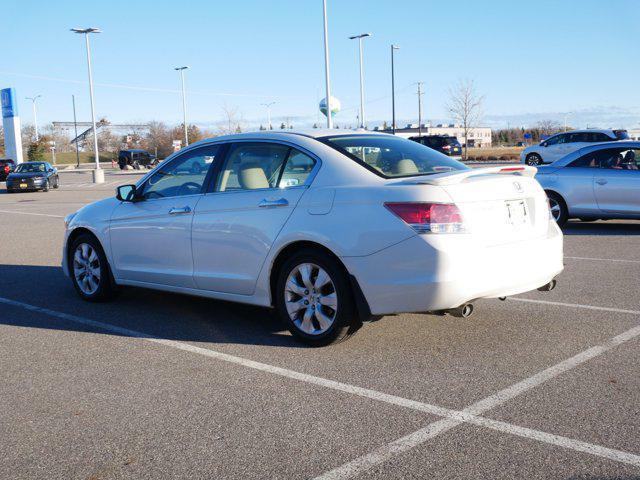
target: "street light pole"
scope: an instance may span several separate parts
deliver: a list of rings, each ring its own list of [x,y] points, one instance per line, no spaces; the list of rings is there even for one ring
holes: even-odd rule
[[[421,137],[422,133],[422,95],[423,93],[421,89],[422,85],[422,82],[417,82],[418,107],[418,136]]]
[[[173,69],[180,72],[182,93],[183,113],[184,134],[185,142],[185,146],[189,146],[188,137],[187,119],[186,100],[185,86],[184,75],[184,70],[188,69],[190,66],[184,66],[180,67],[177,67]]]
[[[323,0],[323,14],[324,48],[325,72],[326,103],[327,128],[331,129],[333,126],[331,114],[331,99],[330,76],[329,56],[328,33],[327,11],[326,0]]]
[[[41,97],[43,96],[41,95],[37,95],[34,97],[24,97],[27,99],[32,101],[33,111],[34,121],[34,125],[35,141],[38,142],[39,138],[38,130],[37,113],[36,100]]]
[[[572,114],[574,112],[566,112],[564,116],[564,131],[566,132],[568,128],[567,121],[568,116]]]
[[[363,52],[362,39],[371,36],[371,33],[365,33],[363,34],[357,35],[349,37],[349,39],[358,39],[359,47],[359,59],[360,81],[360,128],[365,128],[364,103],[364,90],[363,67]]]
[[[266,103],[262,103],[261,105],[266,107],[267,109],[268,123],[267,130],[272,130],[271,119],[271,106],[275,104],[277,102],[273,101],[272,102]]]
[[[73,112],[74,124],[75,139],[76,157],[77,161],[76,166],[76,168],[79,168],[80,164],[79,151],[78,140],[77,125],[77,121],[75,103],[75,97],[73,94],[72,97]]]
[[[395,136],[396,128],[395,102],[395,85],[394,62],[394,51],[400,48],[399,46],[391,44],[391,77],[392,99],[392,132]]]
[[[70,29],[75,33],[84,34],[85,38],[89,83],[91,112],[94,142],[95,160],[94,183],[104,183],[104,174],[101,170],[99,160],[99,155],[97,135],[97,127],[95,117],[95,110],[93,84],[89,35],[91,33],[102,33],[98,28],[87,28],[83,29],[77,28]]]

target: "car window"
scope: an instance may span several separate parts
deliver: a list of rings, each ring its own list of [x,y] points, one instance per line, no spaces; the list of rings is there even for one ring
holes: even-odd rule
[[[178,156],[155,172],[144,185],[141,196],[146,199],[172,197],[190,195],[202,193],[202,189],[208,171],[215,162],[215,158],[220,148],[217,144],[191,150]]]
[[[600,168],[601,160],[604,155],[602,150],[599,151],[590,152],[580,157],[567,165],[567,167],[590,168]]]
[[[280,188],[284,188],[293,186],[304,185],[313,168],[314,168],[316,161],[307,155],[292,148],[289,154],[280,180],[278,184]]]
[[[591,135],[591,141],[594,142],[605,142],[613,140],[607,135],[601,132],[592,132]]]
[[[640,169],[640,149],[619,148],[617,149],[608,149],[602,151],[604,155],[601,164],[601,168],[617,170],[632,170],[636,171]]]
[[[264,142],[247,142],[232,145],[224,165],[218,176],[215,191],[222,192],[274,188],[278,185],[278,180],[284,163],[289,152],[289,147],[279,144]]]
[[[591,134],[588,132],[578,132],[574,133],[568,134],[568,139],[567,143],[577,143],[581,142],[585,143],[590,141]]]
[[[555,145],[559,143],[564,143],[564,141],[560,142],[562,135],[556,135],[547,139],[545,142],[547,145],[548,146]]]
[[[466,166],[435,150],[409,140],[389,135],[338,135],[319,139],[371,171],[386,178],[428,175],[450,171],[467,170]]]

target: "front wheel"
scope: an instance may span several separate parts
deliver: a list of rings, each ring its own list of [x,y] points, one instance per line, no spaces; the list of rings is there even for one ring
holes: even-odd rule
[[[527,165],[534,166],[542,165],[543,161],[540,155],[536,153],[532,153],[528,155],[527,156],[525,162]]]
[[[43,186],[42,191],[44,192],[48,192],[50,188],[50,183],[49,179],[47,179]]]
[[[565,201],[558,195],[553,192],[547,192],[551,214],[557,224],[561,227],[567,222],[568,218],[568,210]]]
[[[58,189],[60,184],[59,183],[59,177],[56,177],[54,182],[53,187],[54,189]]]
[[[357,315],[346,273],[336,260],[326,253],[308,248],[299,252],[287,259],[279,272],[275,292],[275,301],[278,314],[289,330],[297,339],[312,346],[322,346],[338,342],[347,338],[360,328],[361,323]]]
[[[106,257],[100,244],[96,238],[88,234],[82,234],[75,239],[69,251],[69,270],[73,284],[78,294],[85,300],[92,302],[99,302],[109,300],[114,296],[117,291],[113,281]]]

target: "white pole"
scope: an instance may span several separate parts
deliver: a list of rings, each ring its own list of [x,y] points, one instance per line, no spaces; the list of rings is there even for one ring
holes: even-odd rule
[[[331,113],[331,97],[330,78],[329,55],[328,34],[327,15],[327,11],[326,0],[323,0],[323,11],[324,33],[324,47],[325,69],[326,102],[327,118],[327,128],[333,128]]]
[[[36,100],[35,97],[32,101],[33,105],[34,124],[35,134],[35,139],[37,143],[39,139],[38,129],[37,114]]]
[[[96,170],[100,170],[99,156],[97,134],[97,129],[95,117],[95,109],[94,100],[93,83],[91,63],[91,59],[89,37],[89,33],[85,33],[86,46],[87,60],[89,81],[90,97],[91,111],[92,121],[94,140],[95,162]]]
[[[267,105],[268,124],[268,130],[271,130],[271,120],[270,105]]]
[[[364,91],[363,68],[363,55],[362,36],[358,39],[359,41],[359,56],[360,78],[360,127],[365,129],[364,99]]]
[[[188,139],[187,116],[186,105],[185,83],[184,78],[184,68],[180,69],[182,92],[183,114],[184,133],[185,139],[185,146],[189,146]]]

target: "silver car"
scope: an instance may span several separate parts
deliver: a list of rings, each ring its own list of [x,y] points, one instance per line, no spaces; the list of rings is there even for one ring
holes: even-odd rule
[[[582,148],[569,154],[550,165],[539,166],[536,178],[547,192],[552,214],[559,225],[563,225],[569,218],[578,218],[585,221],[599,219],[640,219],[640,142],[625,141],[623,142],[598,144]]]

